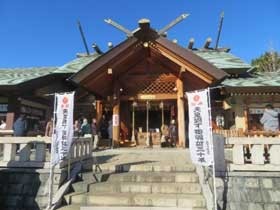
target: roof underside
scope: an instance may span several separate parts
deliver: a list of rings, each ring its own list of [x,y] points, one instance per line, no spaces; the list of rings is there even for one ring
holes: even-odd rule
[[[84,87],[89,91],[94,93],[99,96],[105,97],[112,94],[114,80],[122,81],[126,74],[138,74],[138,79],[145,75],[148,80],[161,66],[172,74],[178,76],[181,70],[181,66],[187,70],[186,75],[193,79],[187,82],[190,88],[196,89],[191,85],[198,84],[210,84],[214,81],[217,81],[224,78],[227,74],[222,70],[218,69],[214,66],[193,53],[189,50],[182,48],[170,41],[160,37],[150,43],[149,47],[144,47],[142,41],[133,37],[128,39],[89,64],[82,70],[72,76],[71,80],[79,84]],[[142,63],[144,64],[141,72],[137,73],[136,65]],[[108,68],[111,68],[113,72],[111,76],[108,73]],[[134,86],[137,86],[135,82],[129,89],[134,89]],[[121,86],[127,86],[125,85],[132,81],[127,81]],[[197,88],[200,88],[204,86],[198,85]],[[196,74],[192,75],[194,71]]]

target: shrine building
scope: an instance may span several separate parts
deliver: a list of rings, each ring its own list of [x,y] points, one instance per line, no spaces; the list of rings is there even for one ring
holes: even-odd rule
[[[187,135],[188,119],[187,100],[185,96],[185,92],[212,87],[219,87],[211,91],[211,100],[214,129],[233,131],[242,135],[250,130],[262,130],[259,119],[267,103],[273,104],[276,109],[280,111],[280,73],[255,73],[255,68],[230,53],[228,48],[211,48],[209,39],[202,48],[194,48],[193,39],[186,48],[181,46],[150,26],[150,21],[146,19],[140,19],[138,28],[127,38],[116,46],[112,46],[104,53],[98,49],[94,54],[79,54],[76,59],[60,67],[25,68],[11,69],[0,69],[0,116],[6,120],[8,129],[12,129],[13,122],[20,113],[26,114],[29,124],[29,135],[43,135],[44,124],[52,116],[53,106],[53,93],[75,91],[75,119],[85,116],[89,120],[96,118],[99,124],[103,116],[107,119],[113,121],[113,137],[115,144],[134,143],[138,145],[160,145],[161,126],[170,124],[171,120],[175,120],[178,132],[177,145],[181,147],[186,147],[188,143]]]

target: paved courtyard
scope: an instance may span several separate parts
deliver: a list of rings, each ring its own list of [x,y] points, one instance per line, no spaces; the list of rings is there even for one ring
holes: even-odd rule
[[[109,170],[117,165],[136,165],[140,166],[145,165],[145,167],[154,166],[162,166],[167,165],[172,166],[182,166],[191,163],[190,157],[188,149],[168,148],[164,149],[165,148],[142,149],[144,148],[121,148],[119,149],[113,149],[93,152],[95,159],[100,165],[103,170]]]

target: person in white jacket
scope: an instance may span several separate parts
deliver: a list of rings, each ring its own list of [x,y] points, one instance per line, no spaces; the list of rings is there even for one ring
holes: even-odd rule
[[[279,125],[278,112],[276,112],[271,104],[267,104],[264,113],[261,119],[260,120],[261,123],[263,124],[265,132],[266,131],[278,131],[279,129]]]

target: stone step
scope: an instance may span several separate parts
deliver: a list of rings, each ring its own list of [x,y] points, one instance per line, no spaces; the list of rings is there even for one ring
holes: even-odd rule
[[[126,164],[122,164],[118,165],[114,164],[115,165],[109,164],[104,164],[100,165],[101,169],[104,171],[121,172],[136,171],[155,172],[194,172],[195,170],[195,166],[191,164],[177,165],[166,165],[160,164],[162,165],[150,164],[139,164],[133,165],[133,163],[128,163]]]
[[[143,183],[139,182],[139,183],[132,182],[132,183],[128,182],[124,182],[120,183],[116,182],[113,183],[108,182],[104,183],[98,183],[89,185],[89,191],[91,194],[100,193],[150,193],[154,194],[158,193],[163,194],[169,193],[188,194],[197,194],[201,193],[201,186],[197,183]]]
[[[98,206],[82,206],[84,207],[80,210],[132,210],[130,209],[137,210],[207,210],[204,208],[193,208],[191,207],[187,208],[169,207],[132,207],[128,207],[120,206],[116,207],[108,206],[104,207]],[[57,209],[59,210],[79,210],[80,208],[80,206],[78,205],[70,205],[68,206],[64,206],[60,208]]]
[[[69,205],[65,206],[58,208],[58,210],[80,210],[80,207],[82,206],[78,205]]]
[[[115,182],[147,182],[160,183],[164,182],[173,183],[198,182],[200,180],[199,179],[196,173],[184,172],[186,173],[175,173],[155,172],[131,172],[127,173],[109,174],[107,174],[103,175],[102,181]]]
[[[97,193],[93,195],[91,194],[77,194],[69,196],[69,203],[75,205],[79,204],[82,205],[105,206],[144,206],[165,207],[188,207],[205,208],[205,198],[201,195],[177,194],[164,194],[136,193],[138,194],[132,193],[111,193],[101,194]]]

